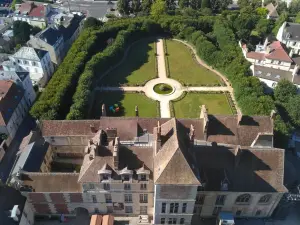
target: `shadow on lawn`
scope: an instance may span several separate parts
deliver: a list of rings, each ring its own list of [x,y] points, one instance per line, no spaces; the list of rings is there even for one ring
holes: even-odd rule
[[[154,42],[156,42],[158,38],[151,37],[153,38],[142,39],[136,43],[132,46],[130,48],[125,60],[118,66],[110,72],[102,79],[98,82],[98,86],[119,86],[120,84],[124,84],[129,82],[127,78],[133,72],[140,69],[145,63],[149,62],[149,57],[154,57],[154,52],[152,56],[151,54],[151,50],[153,50],[154,46]],[[156,73],[154,72],[155,68],[153,68],[153,73]],[[140,75],[143,76],[142,72]],[[150,54],[149,56],[149,52],[150,50]]]

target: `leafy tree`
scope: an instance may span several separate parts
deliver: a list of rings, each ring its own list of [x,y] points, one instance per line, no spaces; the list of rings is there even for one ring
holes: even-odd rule
[[[286,107],[288,114],[290,117],[293,123],[297,125],[298,126],[300,126],[300,95],[296,95],[289,99],[288,104],[287,102],[287,107]]]
[[[232,3],[232,0],[210,0],[210,5],[212,10],[215,11],[220,11],[226,9],[228,5]]]
[[[176,6],[175,0],[165,0],[166,2],[166,6],[168,10],[175,10]]]
[[[179,7],[182,9],[189,7],[189,0],[179,0],[178,3]]]
[[[290,5],[289,7],[289,11],[294,14],[295,14],[299,12],[300,12],[300,0],[293,0]]]
[[[261,18],[258,22],[255,28],[255,31],[259,34],[257,35],[261,38],[264,38],[266,36],[272,31],[273,26],[273,22],[274,21],[270,20],[264,18]]]
[[[85,20],[84,25],[85,30],[86,28],[95,27],[99,27],[103,25],[103,22],[93,17],[89,17]]]
[[[123,15],[128,15],[129,13],[129,8],[130,10],[129,5],[129,1],[127,0],[118,0],[117,4],[117,8],[119,12]]]
[[[158,18],[162,15],[166,14],[167,6],[165,1],[163,0],[157,0],[152,4],[151,9],[151,13],[150,11],[151,16],[155,17],[153,18]]]
[[[137,13],[141,11],[141,1],[139,0],[132,0],[132,6],[131,4],[132,12],[136,14]]]
[[[202,9],[206,8],[210,8],[210,0],[202,0],[201,3],[201,7]]]
[[[287,12],[283,12],[279,17],[275,23],[275,27],[273,28],[272,33],[275,35],[277,35],[277,33],[282,24],[286,21],[288,21],[289,17],[288,13]]]
[[[298,12],[295,18],[295,23],[300,23],[300,12]]]
[[[30,38],[30,37],[32,26],[27,23],[28,22],[22,21],[16,21],[13,23],[13,27],[14,39],[16,44],[20,44],[22,45],[26,43]]]
[[[283,80],[280,80],[274,90],[274,94],[275,100],[283,104],[287,103],[291,97],[293,97],[297,95],[297,87],[291,82],[285,79],[281,79]]]
[[[201,7],[201,0],[190,0],[190,7],[193,9],[200,9]]]
[[[152,0],[143,0],[141,5],[142,11],[145,15],[149,15],[150,14],[150,10],[152,5]]]
[[[255,8],[257,9],[255,10],[258,15],[264,17],[266,17],[267,13],[268,15],[268,10],[266,8],[260,7],[259,8]]]

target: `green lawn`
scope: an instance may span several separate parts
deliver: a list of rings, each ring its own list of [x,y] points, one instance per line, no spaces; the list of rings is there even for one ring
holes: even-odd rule
[[[102,79],[99,81],[99,85],[103,84],[113,86],[119,86],[119,84],[138,85],[142,85],[147,81],[156,77],[155,60],[156,60],[155,55],[155,50],[154,48],[156,39],[152,38],[146,38],[148,39],[143,39],[134,44],[130,49],[125,60],[124,60],[122,64],[109,73]]]
[[[198,118],[200,114],[200,107],[198,107],[205,104],[209,114],[214,114],[225,115],[232,114],[231,108],[229,104],[228,103],[227,98],[225,94],[213,94],[193,93],[187,93],[185,97],[179,101],[172,102],[174,108],[175,116],[175,117],[180,118]]]
[[[157,110],[157,102],[150,99],[143,94],[135,93],[113,92],[102,92],[98,91],[96,94],[95,99],[93,104],[92,115],[89,117],[97,119],[101,116],[101,107],[103,103],[106,105],[107,116],[118,116],[135,117],[135,107],[137,104],[139,111],[139,117],[159,117]],[[117,113],[113,113],[109,108],[117,103],[121,111]]]
[[[219,84],[220,82],[219,76],[211,71],[200,65],[193,59],[190,49],[183,44],[179,42],[171,40],[166,40],[168,54],[168,58],[170,71],[170,77],[179,81],[185,84],[185,85],[189,84],[194,85],[210,85]]]

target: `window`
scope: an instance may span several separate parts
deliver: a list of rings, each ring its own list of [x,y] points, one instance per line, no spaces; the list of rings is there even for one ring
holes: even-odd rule
[[[268,203],[270,200],[272,196],[271,194],[268,194],[263,196],[259,199],[259,203]]]
[[[236,204],[248,204],[250,202],[251,196],[250,194],[243,194],[239,196],[238,196],[236,200]]]
[[[261,214],[261,210],[257,210],[255,214],[255,216],[260,216]]]
[[[109,180],[109,175],[107,174],[102,174],[102,180]]]
[[[162,206],[161,213],[166,213],[166,203],[162,203]]]
[[[216,199],[215,205],[224,205],[225,199],[226,199],[226,195],[218,195]]]
[[[97,200],[95,195],[92,195],[92,199],[93,203],[97,203]]]
[[[105,194],[105,199],[106,203],[112,203],[112,201],[111,194]]]
[[[24,64],[27,65],[29,65],[29,62],[26,60],[24,60]]]
[[[33,61],[32,64],[32,66],[36,66],[37,64],[37,63]]]
[[[174,213],[178,213],[179,203],[175,203]]]
[[[170,213],[178,213],[179,203],[171,203],[170,206]]]
[[[170,209],[169,213],[174,213],[174,203],[171,203],[170,205]]]
[[[160,223],[163,224],[165,224],[165,218],[161,218],[161,219]]]
[[[125,213],[132,213],[133,211],[132,206],[125,206]]]
[[[204,191],[204,186],[198,186],[197,189],[197,191]]]
[[[129,181],[130,179],[129,180],[129,175],[123,175],[123,181]]]
[[[130,184],[124,184],[124,190],[131,190],[131,188]]]
[[[186,213],[187,203],[183,203],[182,208],[182,213]]]
[[[205,195],[199,194],[197,194],[196,199],[196,203],[202,205],[203,205],[205,199]]]
[[[140,187],[141,190],[147,190],[147,184],[141,184]]]
[[[236,212],[236,216],[240,216],[242,214],[242,210],[237,210]]]
[[[92,189],[90,190],[94,189],[95,189],[95,188],[94,184],[90,183],[89,185],[89,189]]]
[[[147,207],[148,206],[140,206],[140,214],[143,215],[147,215],[148,212]]]
[[[110,184],[106,183],[102,184],[104,185],[103,188],[104,186],[104,190],[110,190]]]
[[[113,213],[113,206],[107,206],[107,213]]]
[[[221,207],[214,207],[213,214],[215,216],[217,216],[221,210],[223,208]]]
[[[94,208],[94,212],[97,213],[99,213],[99,209],[98,208]]]
[[[147,176],[144,174],[139,175],[141,176],[141,181],[146,181],[147,180]]]
[[[132,201],[132,195],[130,194],[126,194],[124,195],[125,203],[131,203]]]
[[[181,218],[180,220],[180,224],[184,224],[184,220],[185,222],[184,218]]]
[[[176,218],[169,218],[168,220],[168,224],[176,224]]]
[[[140,194],[140,203],[148,203],[148,195],[146,194]]]

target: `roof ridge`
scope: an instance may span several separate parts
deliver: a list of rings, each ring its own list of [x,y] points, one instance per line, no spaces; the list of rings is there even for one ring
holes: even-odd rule
[[[71,176],[69,175],[77,176],[80,174],[78,173],[74,173],[58,172],[51,172],[47,173],[37,172],[30,172],[22,171],[22,174],[29,175],[44,176],[50,176],[48,175],[53,176],[66,175]]]

